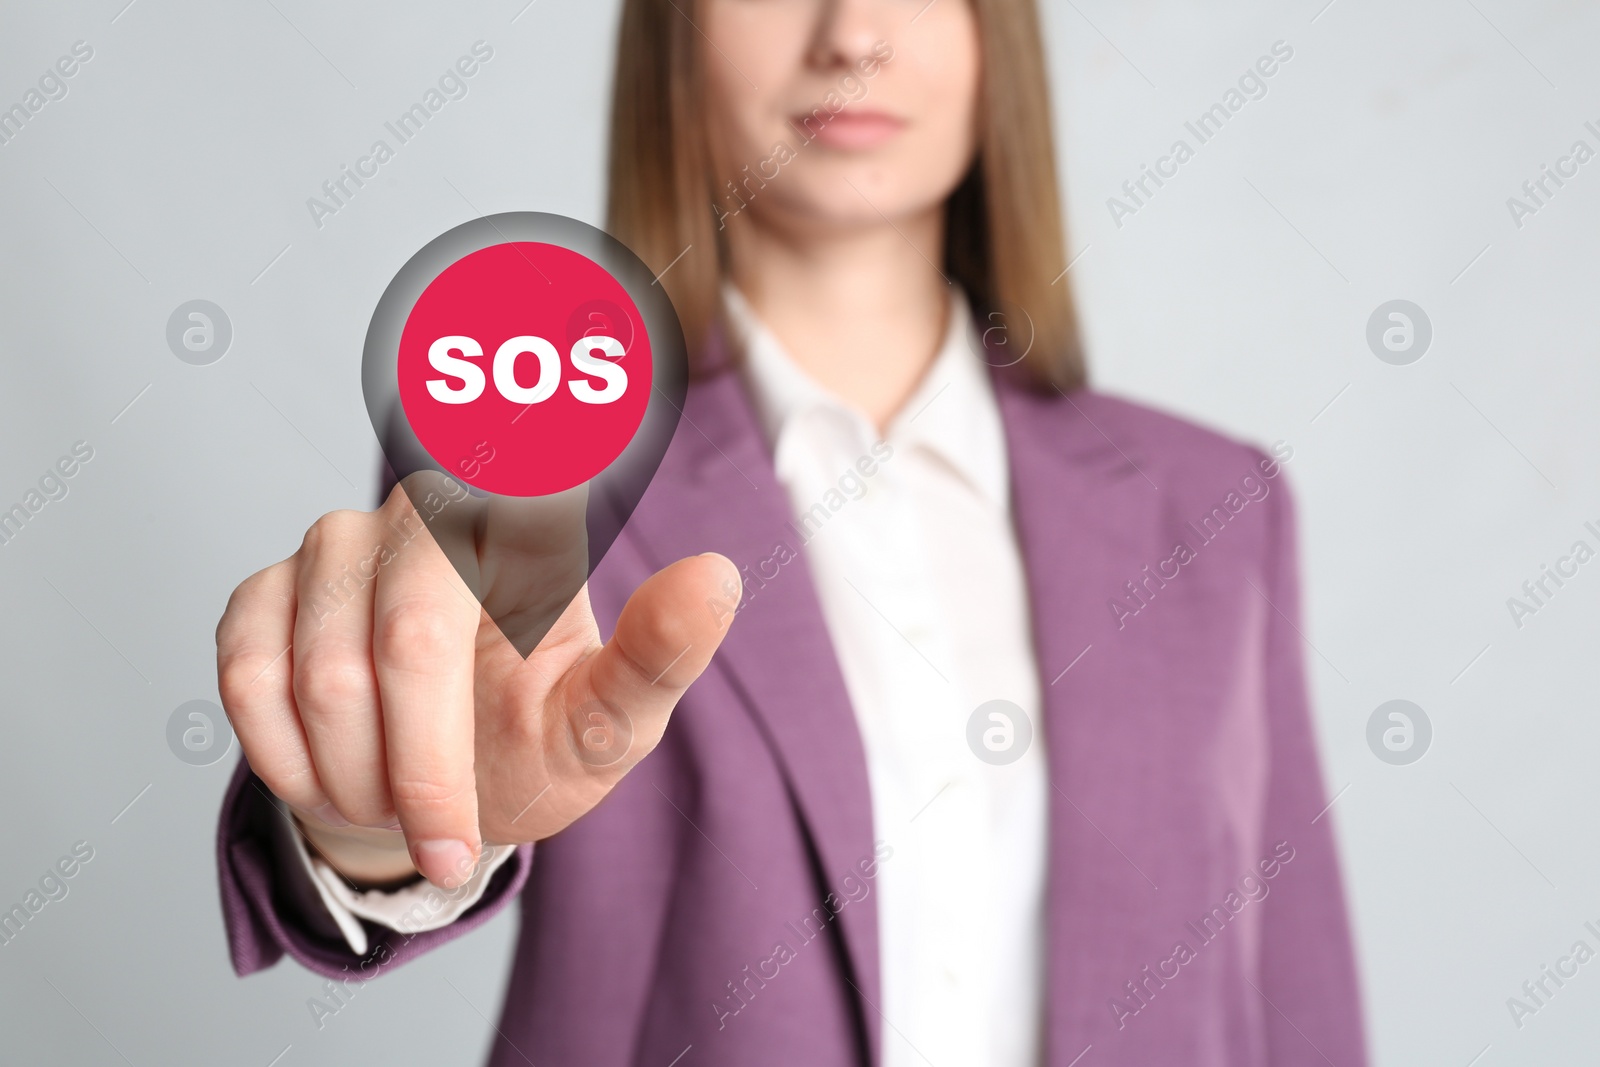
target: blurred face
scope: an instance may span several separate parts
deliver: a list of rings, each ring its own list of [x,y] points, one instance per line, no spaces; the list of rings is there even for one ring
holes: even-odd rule
[[[702,0],[699,16],[719,216],[723,227],[737,225],[744,214],[789,227],[855,228],[939,209],[970,168],[976,154],[981,59],[977,24],[970,0],[766,0]]]

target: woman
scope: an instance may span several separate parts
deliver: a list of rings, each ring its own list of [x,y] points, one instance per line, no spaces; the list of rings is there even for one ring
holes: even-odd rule
[[[222,890],[236,969],[248,974],[287,953],[336,981],[311,1012],[338,1010],[339,983],[369,978],[475,926],[520,896],[523,925],[493,1063],[614,1064],[1361,1064],[1365,1059],[1350,942],[1301,675],[1293,517],[1275,459],[1178,420],[1086,391],[1067,291],[1040,35],[1030,0],[627,0],[623,16],[612,133],[610,229],[664,275],[698,361],[683,424],[649,492],[588,586],[526,663],[477,610],[439,550],[420,537],[332,619],[314,619],[305,602],[410,511],[402,492],[374,513],[324,516],[294,556],[243,583],[218,628],[220,687],[247,757],[228,796],[221,829]],[[621,758],[593,758],[591,729],[626,738]]]

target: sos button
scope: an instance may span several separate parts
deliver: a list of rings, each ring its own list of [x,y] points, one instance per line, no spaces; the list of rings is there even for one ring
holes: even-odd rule
[[[520,240],[488,246],[464,256],[443,270],[421,293],[402,328],[396,364],[400,402],[417,440],[443,470],[478,489],[505,496],[530,497],[559,493],[589,481],[620,456],[639,429],[650,403],[653,360],[644,320],[623,286],[601,266],[579,253],[554,244]]]

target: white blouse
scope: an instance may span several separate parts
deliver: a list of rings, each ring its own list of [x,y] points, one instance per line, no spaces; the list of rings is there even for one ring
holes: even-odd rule
[[[894,847],[877,876],[885,1067],[923,1067],[927,1062],[1035,1067],[1041,1054],[1048,781],[1039,718],[1040,684],[1033,650],[1024,572],[1009,512],[1009,469],[1001,418],[966,299],[952,289],[947,335],[926,376],[880,439],[869,419],[829,394],[796,365],[732,286],[725,291],[732,321],[745,336],[746,379],[801,531],[825,620],[858,722],[866,753],[876,838]],[[980,706],[995,700],[1009,701],[1017,709],[969,728]],[[859,477],[863,455],[875,459],[871,476]]]

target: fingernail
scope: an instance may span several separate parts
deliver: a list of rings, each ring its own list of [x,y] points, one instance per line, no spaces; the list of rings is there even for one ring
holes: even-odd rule
[[[742,575],[735,564],[723,554],[715,552],[702,552],[699,557],[708,557],[722,560],[726,566],[728,570],[732,572],[731,577],[725,583],[731,582],[742,598]]]
[[[403,829],[398,819],[396,819],[380,828],[390,831],[398,832]]]
[[[342,816],[330,801],[313,810],[311,814],[320,821],[329,826],[337,828],[347,827],[351,825],[349,821]]]
[[[419,871],[431,882],[444,889],[453,889],[465,882],[471,874],[474,866],[473,852],[463,841],[451,839],[419,840],[412,845],[412,858]]]

